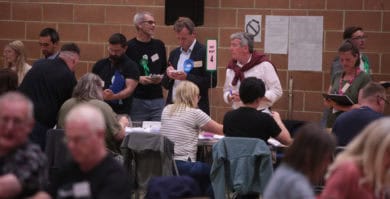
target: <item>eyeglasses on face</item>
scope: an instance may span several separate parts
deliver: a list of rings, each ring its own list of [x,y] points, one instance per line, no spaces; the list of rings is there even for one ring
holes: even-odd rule
[[[48,43],[43,43],[39,42],[39,44],[38,42],[39,46],[43,47],[47,47],[51,45]]]
[[[148,23],[150,25],[156,24],[156,22],[152,20],[146,20],[142,22],[144,23]]]
[[[359,36],[351,38],[353,40],[363,40],[367,39],[367,36]]]
[[[390,104],[390,102],[386,99],[383,97],[378,95],[377,97],[382,100],[387,104]]]
[[[5,117],[0,117],[0,126],[4,126],[10,124],[8,123],[12,123],[14,127],[18,128],[21,127],[26,124],[26,120],[21,119],[21,118]]]

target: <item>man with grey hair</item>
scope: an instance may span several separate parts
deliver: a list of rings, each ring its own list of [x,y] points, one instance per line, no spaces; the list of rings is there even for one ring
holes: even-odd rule
[[[266,90],[264,98],[260,103],[258,109],[267,109],[273,105],[282,95],[282,89],[275,66],[271,63],[265,55],[254,51],[254,43],[253,36],[244,32],[238,32],[231,35],[230,49],[232,58],[227,66],[225,84],[224,82],[223,96],[225,103],[232,104],[233,110],[243,105],[239,96],[239,87],[244,78],[249,77],[256,77],[264,81]]]
[[[160,121],[162,111],[165,105],[161,83],[162,77],[165,72],[167,65],[166,50],[165,45],[161,40],[155,39],[153,37],[155,33],[156,22],[152,13],[144,11],[143,12],[139,12],[134,15],[134,25],[137,31],[137,33],[135,37],[128,41],[128,47],[126,52],[127,56],[138,64],[138,68],[140,72],[139,82],[134,92],[132,105],[130,113],[132,121]]]
[[[26,75],[19,88],[20,91],[25,94],[33,101],[35,109],[34,115],[36,123],[32,132],[30,135],[30,139],[34,142],[40,145],[40,147],[44,150],[46,142],[46,134],[47,130],[54,127],[57,122],[57,114],[62,104],[71,97],[73,89],[77,82],[74,72],[80,56],[80,49],[75,43],[67,43],[62,46],[58,58],[52,59],[43,59],[34,63],[32,68]]]
[[[38,191],[42,190],[47,180],[47,174],[48,170],[46,157],[37,145],[33,144],[28,141],[28,136],[34,124],[33,111],[33,104],[28,98],[21,94],[16,92],[9,92],[0,96],[0,198],[25,198],[33,195]]]
[[[385,104],[389,103],[386,98],[386,90],[380,83],[370,82],[364,87],[359,91],[358,102],[360,107],[343,113],[337,118],[332,129],[338,141],[338,146],[345,146],[367,126],[371,122],[382,117],[385,109]]]
[[[128,176],[124,169],[107,151],[105,145],[105,135],[106,127],[104,117],[102,113],[98,108],[88,104],[80,104],[71,109],[65,119],[65,138],[67,147],[73,159],[73,161],[64,166],[59,172],[59,174],[55,177],[49,190],[52,197],[59,199],[66,198],[103,198],[130,199],[131,194],[130,183]]]
[[[187,80],[193,82],[199,87],[200,93],[200,99],[198,103],[198,107],[207,114],[210,114],[208,94],[208,89],[216,87],[217,81],[217,71],[213,72],[207,71],[206,51],[206,47],[197,40],[195,26],[192,20],[186,17],[179,17],[174,24],[173,28],[176,34],[180,46],[170,52],[166,74],[163,79],[162,84],[168,90],[167,103],[169,104],[173,102],[175,94],[176,86],[183,80]]]

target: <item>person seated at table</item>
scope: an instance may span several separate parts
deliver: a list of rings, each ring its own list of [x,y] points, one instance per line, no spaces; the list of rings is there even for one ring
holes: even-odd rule
[[[174,99],[174,103],[166,106],[162,113],[160,133],[175,143],[174,152],[174,158],[180,175],[187,175],[193,177],[199,184],[203,192],[204,193],[212,191],[209,175],[211,166],[205,163],[196,161],[197,147],[199,133],[201,130],[218,134],[223,134],[223,126],[213,120],[205,113],[197,107],[199,99],[199,88],[193,83],[189,81],[183,81],[177,86]]]
[[[131,181],[124,168],[106,151],[105,135],[107,131],[106,123],[103,111],[90,103],[80,103],[71,109],[65,118],[65,139],[66,145],[73,159],[64,165],[60,170],[50,185],[48,190],[52,198],[61,199],[82,199],[92,198],[95,199],[102,198],[106,199],[110,198],[115,199],[131,199]]]
[[[225,114],[223,121],[223,131],[226,136],[260,138],[266,142],[271,136],[285,145],[291,145],[292,139],[289,132],[281,120],[279,113],[271,110],[271,114],[256,110],[264,96],[265,92],[265,85],[263,81],[255,77],[248,77],[243,80],[239,88],[239,95],[244,105],[235,110],[233,110]]]
[[[312,186],[320,184],[322,180],[327,168],[331,161],[336,146],[336,142],[335,138],[318,124],[308,123],[298,129],[297,134],[292,145],[287,148],[281,164],[276,170],[266,188],[263,197],[269,199],[283,199],[287,198],[306,199],[315,199],[315,194]]]
[[[345,146],[364,129],[367,125],[373,121],[378,119],[384,116],[385,104],[389,103],[386,98],[386,91],[384,87],[380,84],[375,82],[370,82],[364,87],[359,91],[358,102],[361,107],[359,108],[348,111],[340,115],[336,120],[333,126],[332,131],[336,137],[338,142],[338,146]]]
[[[107,149],[113,153],[115,157],[121,159],[120,155],[120,144],[123,139],[125,135],[125,127],[128,126],[129,122],[126,118],[121,118],[117,119],[116,114],[108,104],[103,101],[103,85],[104,83],[100,77],[92,73],[87,73],[82,76],[75,87],[73,91],[72,98],[64,102],[60,109],[59,114],[57,128],[64,128],[64,122],[66,114],[75,106],[81,103],[88,103],[99,108],[103,113],[107,129],[105,136],[105,138]]]

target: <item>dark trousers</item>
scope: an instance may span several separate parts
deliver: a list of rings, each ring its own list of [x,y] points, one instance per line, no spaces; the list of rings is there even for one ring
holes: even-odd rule
[[[202,193],[209,196],[209,197],[213,198],[213,193],[209,173],[210,175],[211,166],[205,163],[201,162],[193,162],[187,161],[175,160],[179,173],[182,176],[189,176],[191,177],[198,183]]]

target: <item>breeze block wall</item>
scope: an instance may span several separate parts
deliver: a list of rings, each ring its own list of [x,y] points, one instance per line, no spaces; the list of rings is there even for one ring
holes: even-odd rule
[[[198,27],[198,40],[205,43],[206,39],[218,39],[218,83],[217,88],[211,90],[211,117],[221,122],[226,111],[232,109],[222,100],[222,89],[225,77],[225,68],[230,58],[229,46],[231,33],[244,30],[244,23],[245,15],[262,15],[262,42],[264,40],[265,15],[297,16],[324,16],[323,64],[321,72],[293,71],[288,71],[287,61],[288,55],[282,55],[270,54],[271,61],[276,64],[284,92],[283,97],[274,105],[273,110],[279,111],[284,119],[289,119],[311,121],[319,121],[322,115],[323,107],[322,93],[326,91],[329,85],[329,78],[330,64],[342,39],[342,33],[345,27],[353,25],[362,26],[367,36],[365,53],[369,56],[372,67],[372,76],[375,81],[390,80],[390,1],[386,0],[205,0],[204,25]],[[69,42],[76,42],[81,48],[81,61],[78,65],[76,73],[78,77],[89,71],[97,60],[106,56],[107,40],[112,33],[121,32],[131,39],[135,34],[135,29],[132,23],[132,17],[138,11],[146,10],[154,13],[156,21],[156,37],[164,41],[168,52],[177,46],[176,38],[171,26],[164,25],[164,0],[20,0],[0,1],[0,47],[15,39],[23,41],[27,48],[28,60],[30,64],[41,56],[37,40],[39,31],[46,27],[53,27],[59,31],[62,43]],[[293,78],[294,82],[292,94],[290,98],[293,106],[291,112],[288,111],[289,97],[287,88],[289,78]],[[263,51],[264,43],[255,43],[256,50]],[[386,114],[390,114],[390,107],[387,107]],[[1,64],[3,59],[1,54],[0,58]]]

